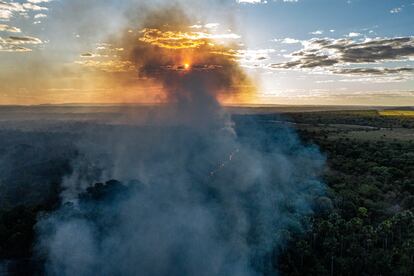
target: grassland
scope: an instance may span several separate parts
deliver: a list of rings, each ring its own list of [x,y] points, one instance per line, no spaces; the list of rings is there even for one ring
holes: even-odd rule
[[[399,116],[406,117],[414,117],[414,110],[382,110],[384,111],[379,111],[379,114],[382,116],[386,116],[401,117]]]
[[[289,122],[295,125],[299,131],[311,134],[315,136],[322,136],[329,140],[345,139],[365,141],[414,141],[414,115],[414,111],[408,110],[384,110],[380,111],[372,110],[362,110],[358,111],[336,111],[286,114],[286,117]]]

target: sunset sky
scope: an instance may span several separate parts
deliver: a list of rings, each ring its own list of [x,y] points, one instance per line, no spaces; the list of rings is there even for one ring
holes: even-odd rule
[[[255,88],[253,97],[236,98],[225,102],[233,104],[360,105],[414,105],[414,1],[384,0],[230,0],[177,1],[155,0],[149,1],[127,0],[0,0],[0,104],[118,103],[146,103],[157,102],[160,98],[160,87],[155,83],[135,75],[135,67],[121,58],[128,49],[116,42],[127,33],[135,37],[146,35],[141,41],[156,44],[149,31],[145,33],[142,19],[152,10],[178,6],[193,20],[178,35],[194,42],[208,40],[223,46],[249,75]]]

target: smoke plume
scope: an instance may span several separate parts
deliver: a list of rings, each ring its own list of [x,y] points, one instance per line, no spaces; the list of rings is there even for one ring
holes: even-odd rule
[[[260,275],[274,272],[278,251],[284,244],[286,231],[302,228],[301,217],[311,212],[312,198],[323,192],[323,185],[317,180],[324,161],[316,148],[303,146],[293,131],[284,128],[276,130],[264,127],[253,120],[239,119],[235,124],[219,105],[219,95],[243,93],[243,88],[252,84],[236,62],[234,50],[215,41],[232,34],[219,35],[190,29],[191,21],[179,8],[150,13],[137,37],[127,33],[113,44],[124,49],[119,59],[130,64],[139,78],[147,78],[162,85],[166,106],[153,109],[145,124],[138,118],[126,124],[98,126],[89,131],[78,145],[80,156],[73,164],[73,173],[64,180],[63,204],[59,210],[42,218],[36,226],[39,234],[38,255],[45,259],[46,274],[53,275]]]

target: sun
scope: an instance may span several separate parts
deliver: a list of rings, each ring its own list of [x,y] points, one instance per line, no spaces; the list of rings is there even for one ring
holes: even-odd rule
[[[185,63],[184,65],[184,69],[187,70],[191,69],[190,68],[190,64],[189,63]]]

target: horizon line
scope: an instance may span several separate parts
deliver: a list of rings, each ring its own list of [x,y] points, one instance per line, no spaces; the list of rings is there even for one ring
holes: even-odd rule
[[[376,108],[414,108],[409,105],[392,105],[394,104],[386,105],[382,104],[378,105],[366,104],[307,104],[256,104],[222,104],[221,106],[225,108],[256,108],[295,107],[353,107]],[[84,102],[86,103],[53,103],[31,104],[0,104],[0,107],[109,107],[132,106],[163,106],[167,103],[90,103]]]

